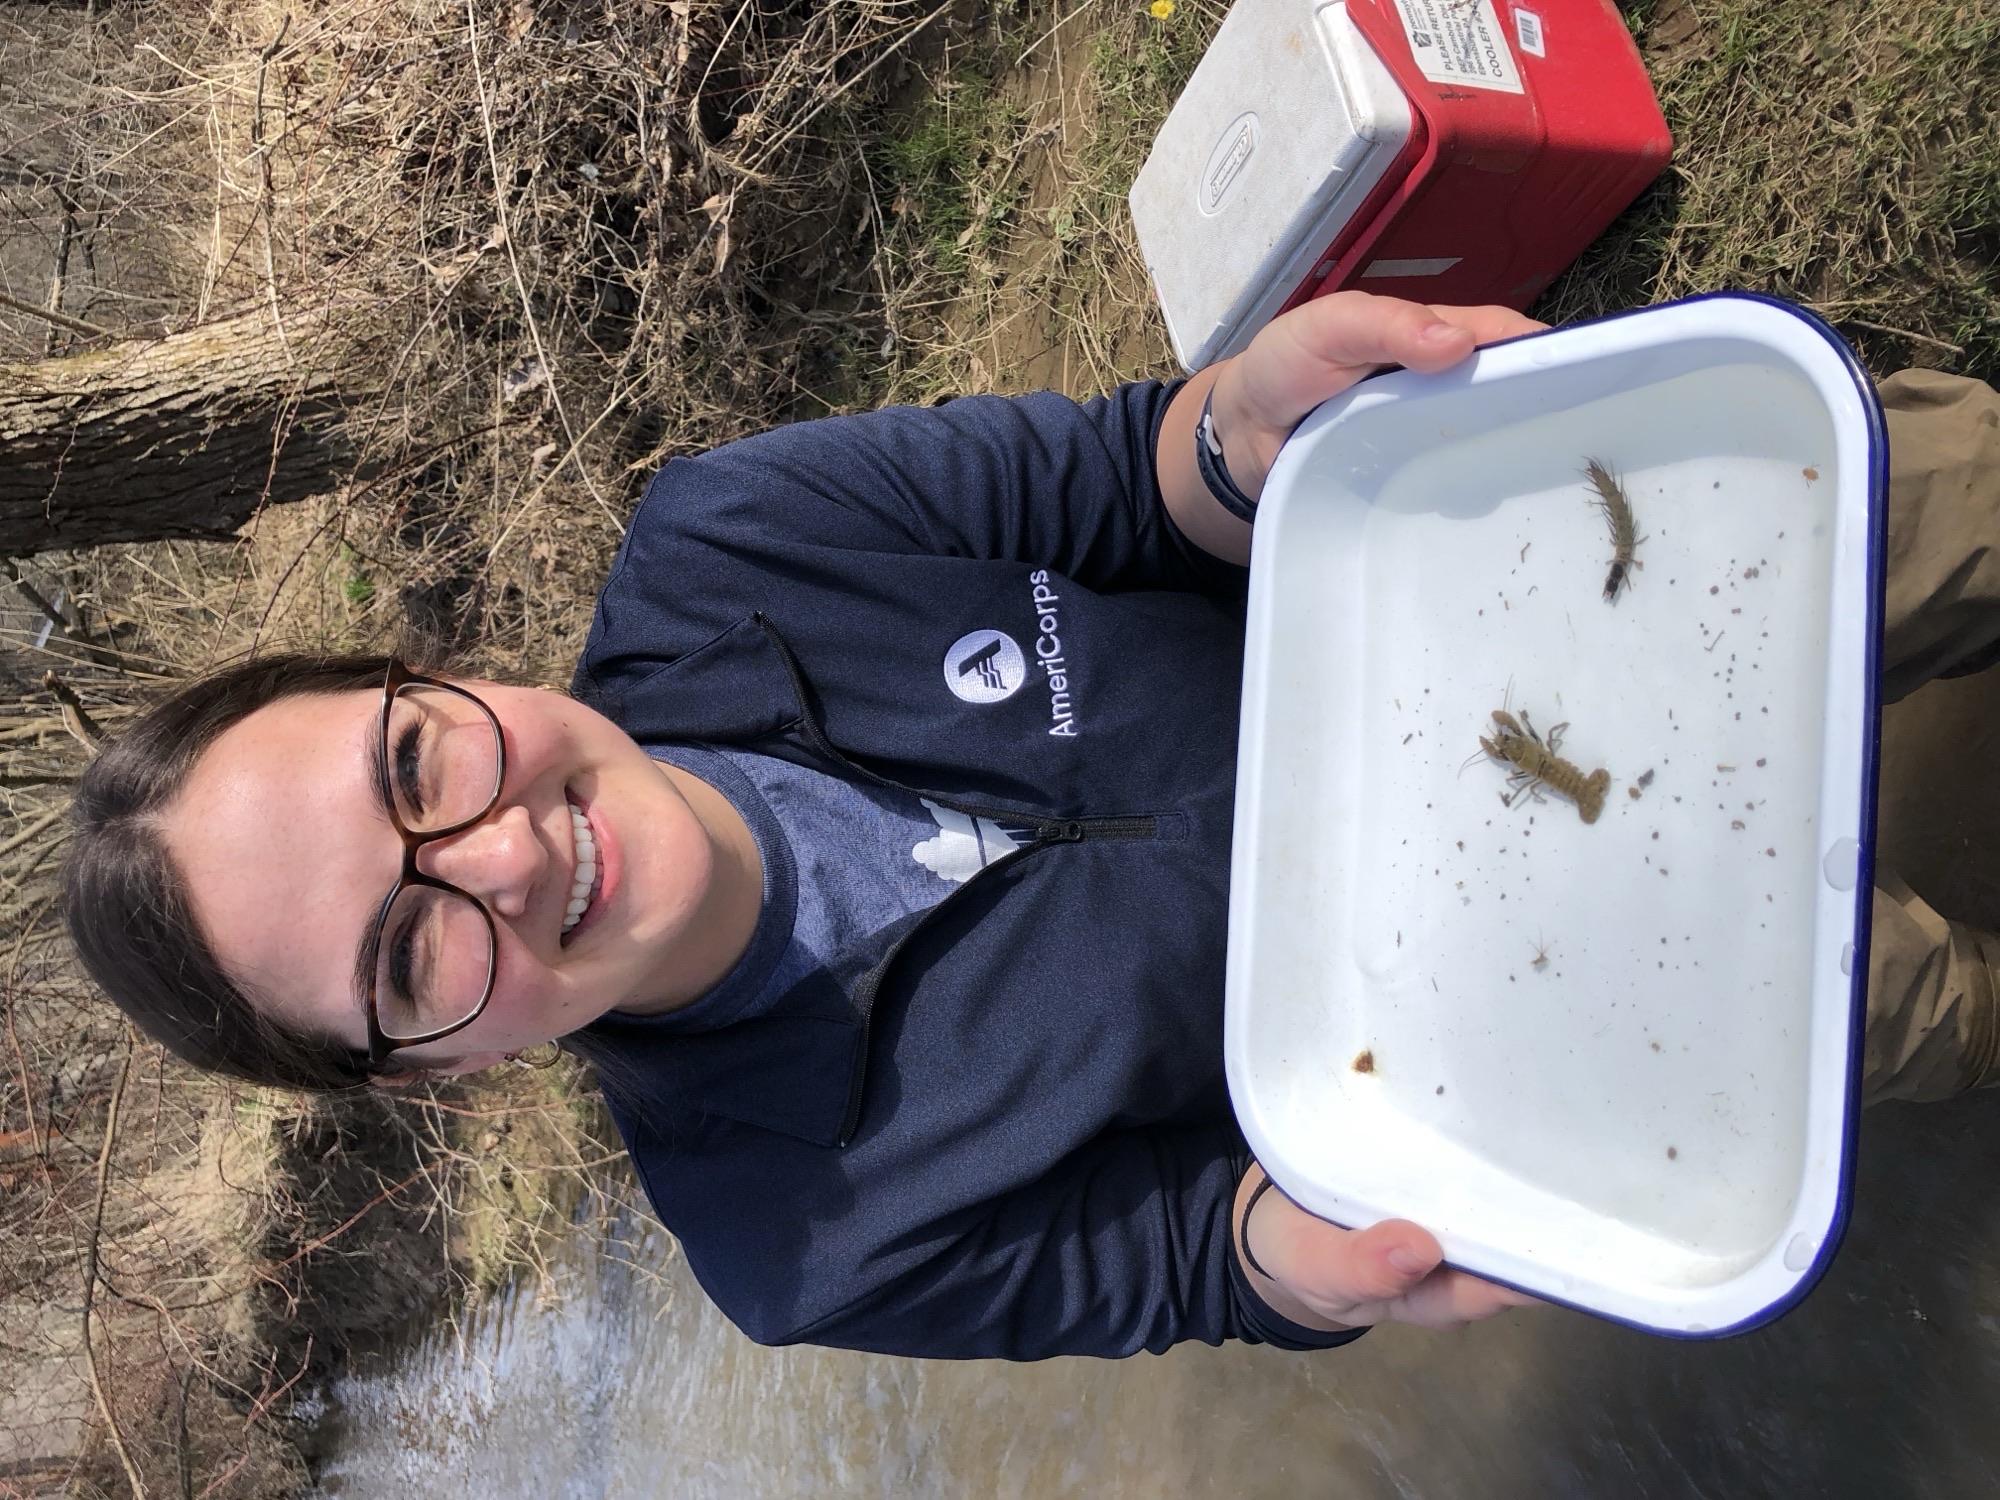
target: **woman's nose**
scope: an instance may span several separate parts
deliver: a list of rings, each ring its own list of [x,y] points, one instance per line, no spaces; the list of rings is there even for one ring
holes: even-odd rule
[[[495,811],[487,819],[459,834],[426,845],[419,851],[418,864],[425,872],[454,885],[484,901],[495,914],[517,919],[525,913],[530,893],[548,863],[548,852],[537,835],[526,809],[516,803]]]

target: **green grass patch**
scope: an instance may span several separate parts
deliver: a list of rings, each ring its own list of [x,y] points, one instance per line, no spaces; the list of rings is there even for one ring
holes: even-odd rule
[[[1766,291],[1813,307],[1843,327],[1878,372],[1914,362],[1986,375],[2000,365],[2000,220],[2000,118],[1991,104],[2000,88],[2000,11],[1991,6],[1773,5],[1737,0],[1663,0],[1629,12],[1676,142],[1675,166],[1546,296],[1536,312],[1557,322],[1700,292],[1731,288]]]
[[[1021,195],[1021,184],[1009,168],[1021,131],[1022,111],[998,93],[994,81],[1000,50],[990,43],[961,57],[913,113],[905,127],[878,138],[872,150],[872,171],[888,192],[884,244],[891,278],[900,283],[931,280],[960,289],[971,278],[991,273],[993,255],[1006,239],[1011,215]]]

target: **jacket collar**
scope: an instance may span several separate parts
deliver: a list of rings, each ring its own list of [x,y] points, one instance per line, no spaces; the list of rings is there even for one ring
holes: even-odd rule
[[[859,1086],[865,1032],[847,996],[823,975],[814,975],[784,995],[771,1010],[711,1031],[678,1031],[668,1024],[674,1018],[609,1015],[587,1027],[585,1053],[598,1061],[600,1077],[616,1113],[636,1115],[670,1138],[662,1122],[689,1115],[720,1117],[783,1134],[821,1147],[838,1146],[853,1090]]]
[[[795,683],[785,657],[760,615],[751,615],[689,653],[646,673],[620,673],[608,687],[578,679],[583,697],[641,743],[747,743],[785,731],[801,721],[803,683]]]

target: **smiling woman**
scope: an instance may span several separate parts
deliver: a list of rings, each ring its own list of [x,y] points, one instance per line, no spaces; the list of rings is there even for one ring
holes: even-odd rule
[[[746,945],[762,889],[755,846],[733,808],[684,773],[654,761],[599,714],[559,694],[495,684],[412,686],[391,661],[278,657],[248,663],[172,700],[106,752],[79,797],[77,821],[121,857],[72,859],[68,905],[72,911],[134,910],[137,928],[73,923],[87,963],[143,986],[160,970],[178,975],[140,1019],[183,1053],[222,1043],[197,1061],[261,1081],[316,1087],[354,1085],[385,1061],[395,1071],[465,1072],[577,1028],[613,1006],[638,1014],[675,1008],[711,987]],[[585,851],[593,868],[582,912],[570,912]],[[165,734],[182,753],[161,759],[152,735]],[[415,840],[398,875],[398,829]]]
[[[1181,383],[1139,383],[1082,406],[1063,397],[984,398],[800,424],[668,465],[634,518],[576,677],[575,696],[415,672],[389,660],[257,660],[185,689],[104,753],[81,787],[67,873],[67,916],[90,970],[139,1023],[194,1061],[266,1083],[340,1089],[392,1074],[471,1072],[550,1039],[592,1059],[647,1193],[712,1297],[753,1338],[948,1356],[1122,1355],[1196,1338],[1329,1348],[1386,1316],[1442,1325],[1488,1315],[1523,1299],[1440,1267],[1436,1240],[1407,1222],[1352,1233],[1311,1219],[1268,1186],[1231,1114],[1221,1071],[1222,983],[1248,509],[1282,437],[1311,406],[1386,361],[1436,370],[1527,324],[1501,309],[1441,313],[1384,298],[1323,298],[1229,362]]]

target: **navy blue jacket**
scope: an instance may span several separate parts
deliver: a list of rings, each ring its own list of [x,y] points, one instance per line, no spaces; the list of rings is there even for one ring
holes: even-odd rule
[[[885,939],[858,974],[809,978],[763,1013],[712,1029],[612,1013],[583,1034],[647,1192],[708,1294],[752,1338],[945,1357],[1113,1356],[1235,1337],[1306,1349],[1346,1341],[1278,1319],[1248,1288],[1232,1247],[1229,1207],[1249,1154],[1229,1108],[1222,1066],[1224,950],[1245,573],[1198,550],[1169,522],[1154,475],[1154,435],[1175,387],[1148,382],[1081,405],[1055,394],[973,399],[793,425],[667,465],[650,486],[601,598],[575,689],[642,742],[741,745],[849,776],[880,777],[947,803],[1035,828],[1036,838]],[[968,701],[951,686],[978,668],[998,701]],[[952,647],[977,631],[1004,632],[1012,648],[960,650]]]

